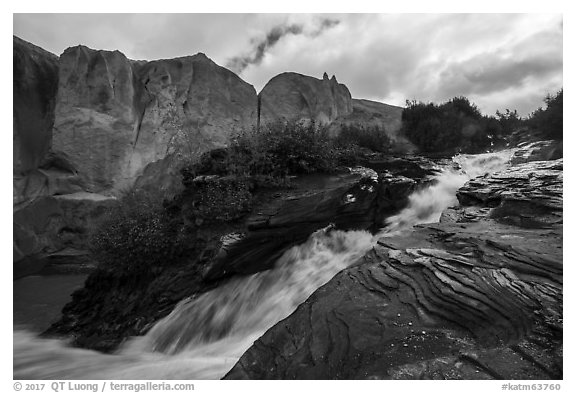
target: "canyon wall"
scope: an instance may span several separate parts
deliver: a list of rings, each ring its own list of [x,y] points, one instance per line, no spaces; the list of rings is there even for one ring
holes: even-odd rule
[[[253,87],[231,71],[216,64],[201,52],[192,56],[151,61],[133,61],[118,51],[95,50],[84,46],[69,47],[59,57],[14,36],[14,110],[13,145],[14,261],[36,261],[65,252],[72,255],[85,246],[91,223],[96,222],[115,198],[133,187],[150,189],[168,196],[180,187],[179,169],[182,163],[214,148],[226,146],[231,135],[279,119],[312,121],[337,129],[341,124],[382,125],[395,134],[402,109],[383,104],[353,99],[347,87],[325,74],[322,79],[286,72],[271,79],[258,96]]]

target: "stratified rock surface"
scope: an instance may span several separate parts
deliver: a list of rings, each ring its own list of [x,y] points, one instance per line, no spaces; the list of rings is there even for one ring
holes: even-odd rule
[[[511,160],[512,165],[534,161],[556,160],[563,157],[563,142],[556,140],[544,140],[542,141],[518,143],[518,148],[515,152]]]
[[[232,379],[327,379],[338,378],[361,379],[561,379],[563,374],[562,353],[563,326],[562,301],[562,160],[522,164],[501,173],[475,179],[460,190],[459,199],[468,206],[448,210],[441,222],[417,227],[411,232],[381,238],[373,250],[351,267],[343,271],[318,290],[290,316],[273,327],[248,350],[225,378]],[[528,215],[532,217],[529,226],[524,219]]]
[[[175,59],[146,62],[131,61],[118,51],[93,50],[83,46],[66,49],[60,59],[60,74],[56,109],[53,148],[56,155],[65,157],[85,180],[87,192],[112,192],[131,186],[147,165],[173,154],[182,154],[191,157],[210,148],[223,144],[236,129],[256,124],[257,99],[255,89],[230,71],[215,64],[203,54]]]
[[[279,119],[296,120],[312,120],[320,124],[329,124],[339,116],[345,116],[352,113],[352,100],[349,90],[345,85],[338,83],[334,75],[330,80],[325,73],[322,80],[312,77],[290,72],[286,72],[278,75],[271,79],[259,94],[259,115],[261,124]]]

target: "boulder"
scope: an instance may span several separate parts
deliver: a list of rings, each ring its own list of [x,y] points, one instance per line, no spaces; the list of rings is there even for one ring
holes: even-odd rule
[[[518,167],[474,181],[498,184],[493,191],[481,192],[466,200],[468,206],[454,209],[442,222],[418,226],[410,232],[382,237],[374,248],[352,266],[344,270],[318,290],[291,315],[267,331],[240,359],[225,378],[236,379],[561,379],[563,375],[563,296],[562,221],[548,219],[550,212],[561,217],[561,160],[547,164],[532,163],[529,178],[518,181]],[[503,193],[504,179],[511,181],[511,192],[518,199],[530,195],[547,209],[531,209],[536,221],[546,222],[546,226],[527,226],[516,220],[500,220],[500,203],[493,204],[492,196]],[[530,178],[538,179],[540,191],[531,190]],[[460,195],[469,195],[469,191],[462,191]]]
[[[312,77],[290,72],[285,72],[274,77],[268,82],[258,96],[259,120],[262,124],[280,119],[314,121],[320,124],[329,124],[339,116],[345,116],[352,113],[352,99],[348,89],[344,84],[339,84],[334,76],[330,80],[325,73],[322,80]]]

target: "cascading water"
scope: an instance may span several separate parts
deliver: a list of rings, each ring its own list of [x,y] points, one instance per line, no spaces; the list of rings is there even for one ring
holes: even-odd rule
[[[453,159],[461,169],[447,168],[436,176],[432,185],[411,195],[408,206],[398,214],[388,219],[384,230],[375,237],[364,231],[317,231],[303,244],[290,249],[278,260],[275,269],[250,276],[235,278],[224,285],[197,297],[183,300],[167,317],[157,323],[145,336],[136,338],[129,342],[115,355],[107,355],[92,351],[67,347],[64,341],[40,339],[23,330],[14,330],[14,379],[206,379],[221,378],[257,338],[276,323],[289,315],[317,289],[368,251],[380,236],[388,236],[417,224],[437,221],[444,209],[457,203],[455,192],[470,178],[503,169],[507,166],[513,151],[475,155],[459,155]]]
[[[14,332],[14,377],[18,379],[52,378],[65,379],[209,379],[222,377],[257,338],[277,322],[289,315],[317,289],[341,270],[362,256],[372,245],[372,235],[364,231],[321,231],[313,234],[306,243],[288,250],[278,261],[275,269],[246,277],[239,277],[216,289],[193,299],[185,299],[165,318],[157,323],[146,336],[137,338],[130,342],[116,355],[105,355],[91,351],[68,348],[59,340],[40,340],[20,331]]]
[[[467,181],[475,177],[503,170],[508,166],[514,150],[504,150],[496,153],[488,153],[473,155],[457,155],[451,160],[459,168],[451,167],[443,168],[441,172],[432,178],[432,185],[410,195],[408,206],[396,215],[389,217],[386,221],[386,226],[380,234],[382,236],[388,236],[401,230],[408,229],[417,224],[437,222],[445,209],[458,204],[456,193]]]

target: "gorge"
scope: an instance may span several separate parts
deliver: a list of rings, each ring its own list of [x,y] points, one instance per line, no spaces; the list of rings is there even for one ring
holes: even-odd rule
[[[80,46],[67,49],[59,58],[14,36],[14,278],[51,270],[81,272],[89,276],[41,339],[21,325],[14,328],[14,379],[23,379],[475,379],[562,379],[562,223],[563,169],[562,150],[555,141],[534,141],[483,154],[436,158],[422,157],[400,131],[402,108],[366,100],[353,99],[347,87],[326,74],[320,79],[289,72],[274,76],[258,95],[253,87],[202,54],[174,59],[151,61],[132,61],[117,51],[99,51]],[[380,126],[392,142],[390,153],[365,155],[361,166],[339,168],[332,173],[298,176],[289,189],[267,193],[242,220],[215,230],[190,262],[160,269],[150,278],[126,277],[96,269],[90,252],[91,230],[129,189],[158,191],[167,197],[182,194],[181,163],[227,146],[234,133],[248,127],[259,127],[280,119],[316,122],[335,134],[345,125]],[[193,184],[212,181],[211,174],[193,177]]]

